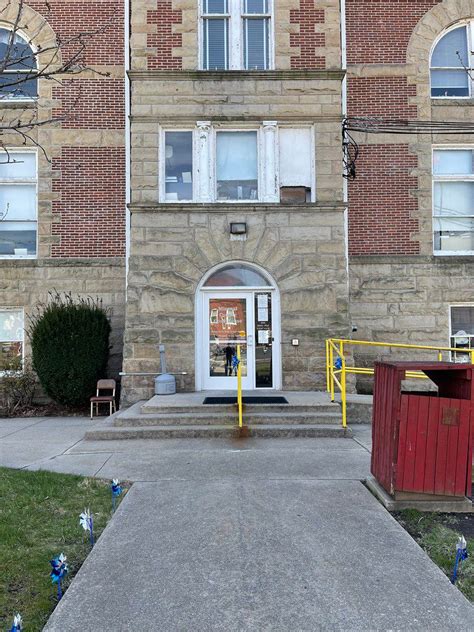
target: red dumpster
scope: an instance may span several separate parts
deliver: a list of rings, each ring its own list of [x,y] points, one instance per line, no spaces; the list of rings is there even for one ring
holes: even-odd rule
[[[375,373],[373,420],[373,445],[370,470],[381,486],[397,500],[432,496],[463,497],[471,495],[474,386],[473,374],[474,366],[469,364],[408,362],[375,362]],[[402,384],[407,372],[422,371],[438,386],[438,392],[414,393],[402,392]]]

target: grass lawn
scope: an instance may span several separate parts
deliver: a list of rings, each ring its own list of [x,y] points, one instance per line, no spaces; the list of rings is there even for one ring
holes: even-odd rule
[[[415,510],[404,510],[393,515],[426,552],[433,561],[451,578],[456,552],[456,544],[460,535],[464,535],[467,542],[468,559],[462,562],[456,585],[470,601],[474,603],[474,514],[443,514],[419,512]]]
[[[43,472],[31,472],[0,468],[0,606],[0,630],[10,629],[14,613],[18,612],[22,615],[25,631],[34,632],[41,631],[56,604],[56,586],[52,584],[49,575],[51,568],[48,561],[62,552],[67,556],[69,572],[64,584],[66,588],[90,551],[90,547],[86,532],[79,526],[79,515],[87,506],[93,515],[95,537],[99,536],[111,516],[111,494],[108,482],[77,476]]]

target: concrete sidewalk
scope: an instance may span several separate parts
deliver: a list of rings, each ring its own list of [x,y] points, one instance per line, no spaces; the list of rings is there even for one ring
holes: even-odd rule
[[[474,630],[474,617],[471,605],[359,481],[370,473],[370,426],[354,426],[354,439],[306,439],[81,441],[90,419],[74,419],[0,420],[0,465],[66,472],[136,481],[45,628],[46,632],[71,632],[87,630],[201,631],[220,630],[224,632],[330,630]]]
[[[474,629],[474,615],[470,604],[376,500],[358,481],[288,480],[175,480],[135,484],[52,616],[44,632],[82,632],[86,630],[140,631],[240,631],[415,630],[440,631]]]

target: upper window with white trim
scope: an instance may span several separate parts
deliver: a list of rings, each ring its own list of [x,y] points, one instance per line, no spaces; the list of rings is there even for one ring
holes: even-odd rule
[[[35,257],[37,250],[37,153],[33,151],[11,151],[0,151],[0,257]]]
[[[0,308],[0,373],[7,371],[13,370],[17,371],[22,369],[23,363],[24,333],[24,315],[22,309],[10,309]]]
[[[37,60],[35,52],[30,44],[23,36],[18,33],[0,26],[0,102],[5,99],[13,99],[18,100],[33,99],[38,96]]]
[[[205,70],[266,70],[272,68],[272,15],[271,6],[272,0],[201,0],[201,67]]]
[[[315,202],[315,158],[314,129],[312,125],[299,127],[279,126],[276,121],[265,121],[256,127],[229,128],[221,125],[214,126],[209,122],[199,122],[193,130],[162,129],[160,139],[160,174],[160,201],[167,202],[233,203],[246,202],[278,202],[291,204]]]
[[[434,248],[435,254],[474,254],[474,148],[455,149],[435,149],[433,155],[433,208]]]
[[[433,49],[430,64],[431,72],[431,97],[465,98],[474,96],[474,19],[464,24],[453,28],[440,37]]]

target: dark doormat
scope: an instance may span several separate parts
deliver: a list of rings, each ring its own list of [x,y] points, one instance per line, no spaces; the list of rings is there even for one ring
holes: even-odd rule
[[[242,400],[244,404],[288,404],[287,398],[280,396],[244,396]],[[202,403],[206,405],[229,404],[233,404],[237,403],[237,396],[224,396],[222,397],[206,397]]]

